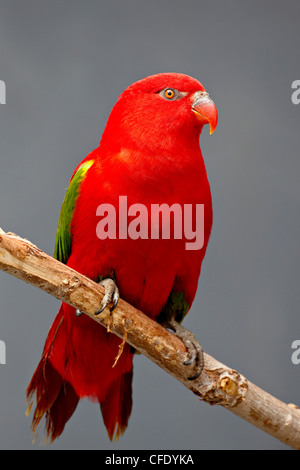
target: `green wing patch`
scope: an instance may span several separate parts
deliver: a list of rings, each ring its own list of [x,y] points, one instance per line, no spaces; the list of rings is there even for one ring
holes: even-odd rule
[[[94,160],[90,160],[83,163],[78,169],[72,179],[67,190],[61,209],[58,222],[56,237],[54,257],[61,262],[66,263],[71,253],[72,236],[71,235],[71,224],[77,199],[79,194],[80,186],[87,172],[94,162]]]
[[[183,319],[189,310],[189,305],[185,298],[184,292],[179,292],[171,291],[166,304],[162,310],[159,316],[158,322],[162,322],[168,319],[174,318],[177,322],[181,323]]]

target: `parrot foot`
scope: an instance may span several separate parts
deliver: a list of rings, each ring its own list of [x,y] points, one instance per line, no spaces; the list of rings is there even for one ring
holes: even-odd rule
[[[192,376],[187,378],[190,380],[194,380],[198,378],[201,374],[203,370],[204,366],[204,358],[203,349],[193,334],[193,333],[186,329],[179,323],[174,319],[170,319],[163,323],[163,326],[167,328],[172,330],[177,337],[183,342],[187,350],[188,354],[188,359],[182,363],[185,365],[190,365],[194,363],[196,369],[196,373]]]
[[[119,291],[115,283],[112,279],[108,278],[106,278],[99,282],[99,285],[103,286],[105,289],[105,293],[101,302],[101,306],[99,310],[95,312],[95,315],[99,315],[112,301],[114,303],[113,304],[110,310],[111,313],[114,310],[117,305],[119,298]],[[83,313],[80,309],[76,309],[76,317],[80,317]],[[110,331],[109,326],[108,327],[108,331]]]
[[[111,314],[116,307],[119,300],[119,292],[118,288],[113,280],[109,278],[106,278],[99,282],[99,285],[103,286],[105,289],[105,293],[101,302],[101,306],[99,310],[95,312],[96,316],[100,314],[110,303],[114,303],[110,309]],[[110,315],[109,324],[108,322],[107,331],[110,332],[110,328],[112,321],[112,315]]]

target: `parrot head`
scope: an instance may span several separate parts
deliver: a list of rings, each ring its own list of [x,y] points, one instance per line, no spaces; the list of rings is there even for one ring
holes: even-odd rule
[[[168,150],[177,145],[179,140],[198,140],[203,126],[209,124],[211,134],[215,131],[218,119],[218,112],[214,103],[199,81],[185,74],[173,73],[162,73],[147,77],[134,83],[127,88],[119,98],[111,113],[103,136],[105,141],[105,135],[113,133],[115,142],[121,137],[122,141],[126,140],[128,144],[137,144],[140,148],[150,147],[155,150],[160,149]]]

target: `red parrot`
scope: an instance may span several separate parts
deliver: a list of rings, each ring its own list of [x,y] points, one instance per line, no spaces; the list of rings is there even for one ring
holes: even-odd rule
[[[210,124],[210,133],[214,132],[218,119],[217,108],[200,82],[184,74],[164,73],[144,78],[128,87],[121,95],[112,110],[98,147],[88,155],[75,169],[64,199],[59,217],[55,248],[55,258],[103,285],[106,291],[98,313],[112,303],[112,311],[120,297],[142,311],[152,319],[168,325],[181,337],[185,338],[181,322],[190,309],[196,293],[202,263],[209,239],[212,225],[212,204],[210,188],[199,142],[200,133],[205,124]],[[126,429],[132,406],[133,349],[126,343],[117,364],[113,365],[121,340],[90,318],[63,302],[48,334],[40,362],[27,389],[27,398],[30,410],[35,395],[36,403],[32,424],[33,432],[44,416],[47,435],[51,442],[62,433],[66,423],[73,414],[80,399],[87,397],[99,404],[110,440],[117,439]],[[127,196],[127,205],[142,204],[150,211],[151,204],[180,204],[204,205],[204,237],[201,249],[186,249],[186,239],[172,236],[168,239],[161,237],[121,237],[117,227],[117,236],[99,238],[96,230],[99,219],[96,208],[105,203],[114,207],[119,218],[119,196]],[[195,362],[195,379],[201,371],[201,348],[190,336],[186,342],[190,355],[187,363]]]

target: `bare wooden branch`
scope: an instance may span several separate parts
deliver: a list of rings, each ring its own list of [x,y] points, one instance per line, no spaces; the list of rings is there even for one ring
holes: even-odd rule
[[[127,342],[182,383],[202,400],[212,405],[219,404],[293,448],[300,449],[300,411],[298,407],[292,404],[288,405],[277,399],[247,380],[244,376],[205,353],[204,357],[205,365],[202,375],[195,381],[188,380],[189,376],[193,375],[193,366],[182,365],[186,358],[186,351],[182,342],[171,333],[126,302],[121,298],[113,314],[113,322],[110,326],[112,332],[122,338],[126,337]],[[89,316],[106,328],[110,322],[110,311],[106,308],[99,317],[94,316],[94,312],[98,310],[104,293],[104,289],[89,279],[46,254],[30,242],[15,235],[3,232],[0,228],[0,269],[22,280],[39,288],[57,298],[83,311]]]

